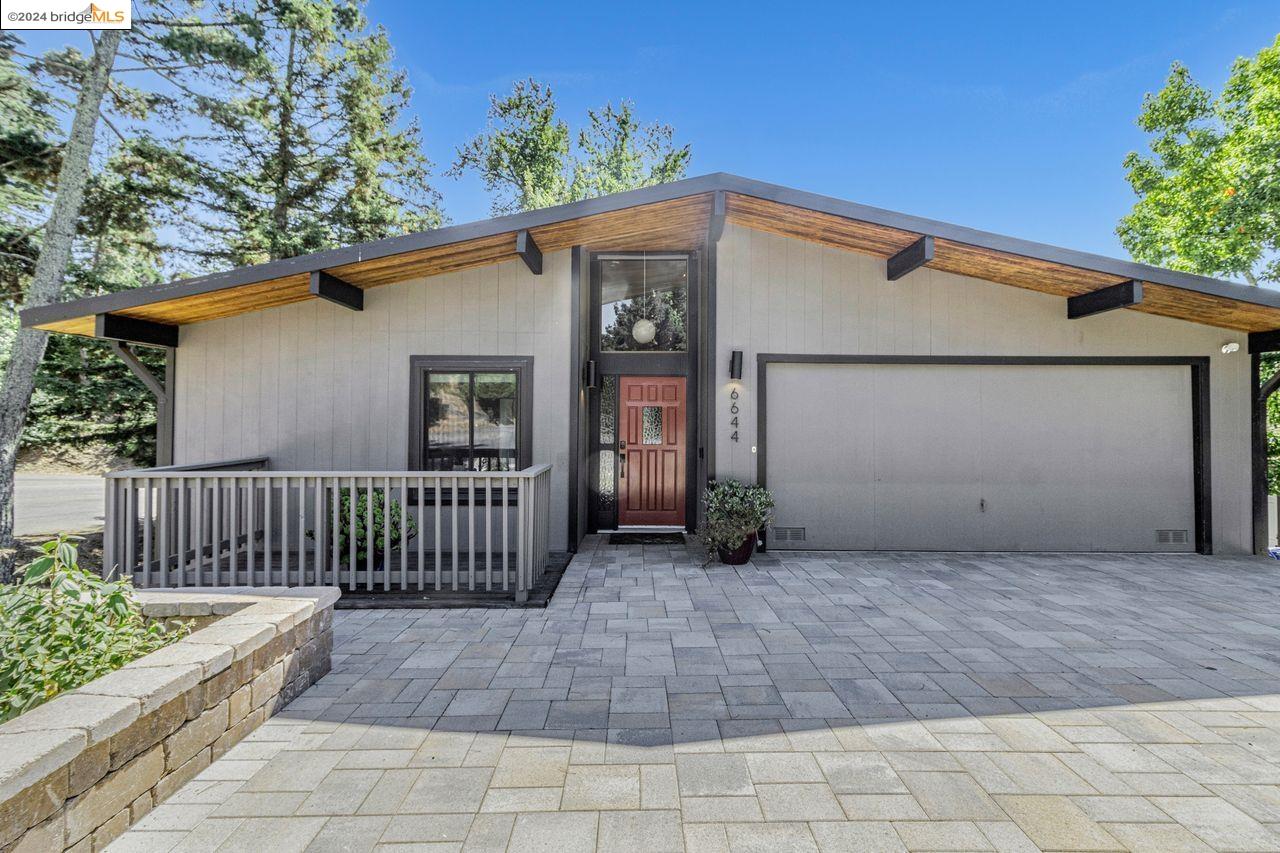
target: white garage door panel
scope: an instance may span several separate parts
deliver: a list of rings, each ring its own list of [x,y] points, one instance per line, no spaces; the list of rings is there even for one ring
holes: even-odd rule
[[[956,550],[1194,550],[1194,518],[1190,372],[1187,366],[1105,365],[873,365],[776,363],[768,366],[767,477],[778,503],[777,526],[806,528],[805,541],[773,543],[775,547],[814,548]],[[1186,544],[1158,544],[1156,530],[1187,530]]]

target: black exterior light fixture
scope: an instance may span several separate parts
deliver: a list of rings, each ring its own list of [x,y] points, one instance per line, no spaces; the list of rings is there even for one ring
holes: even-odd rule
[[[597,364],[594,360],[588,360],[585,364],[583,370],[583,383],[586,389],[594,389],[598,387],[599,380]]]
[[[743,351],[739,350],[733,350],[731,354],[729,369],[730,380],[741,380],[743,371]]]

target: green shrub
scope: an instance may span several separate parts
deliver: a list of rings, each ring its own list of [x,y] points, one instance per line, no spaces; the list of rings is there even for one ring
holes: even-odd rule
[[[66,691],[79,687],[177,639],[189,632],[188,624],[169,628],[145,621],[129,580],[106,581],[78,566],[77,548],[65,536],[42,545],[42,554],[25,567],[15,585],[0,586],[0,722],[16,716]]]
[[[355,537],[357,568],[363,568],[368,556],[369,530],[372,525],[374,561],[379,562],[386,556],[384,552],[384,534],[388,521],[384,516],[384,495],[381,489],[373,489],[372,517],[370,517],[369,492],[357,489],[358,496],[355,503]],[[405,531],[400,528],[401,504],[393,499],[389,501],[389,545],[392,550],[417,534],[417,525],[412,515],[406,513]],[[338,523],[336,532],[341,563],[348,559],[347,538],[351,529],[351,489],[341,489]]]
[[[705,517],[700,533],[709,553],[714,556],[718,549],[732,550],[738,548],[750,536],[755,534],[771,522],[774,503],[771,493],[763,487],[745,484],[733,479],[709,483],[703,498]]]

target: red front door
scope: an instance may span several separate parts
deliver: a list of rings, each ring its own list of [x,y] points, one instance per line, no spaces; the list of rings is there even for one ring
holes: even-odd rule
[[[619,469],[618,525],[684,525],[686,492],[686,381],[684,377],[619,377]]]

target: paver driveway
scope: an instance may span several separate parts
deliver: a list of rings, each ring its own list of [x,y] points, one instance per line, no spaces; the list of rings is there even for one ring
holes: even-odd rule
[[[606,547],[594,541],[576,558],[546,611],[365,611],[339,614],[333,672],[121,838],[112,850],[368,850],[372,849],[575,850],[1280,850],[1280,566],[1266,560],[1165,556],[864,554],[770,555],[745,568],[701,567],[700,555],[677,547]]]

